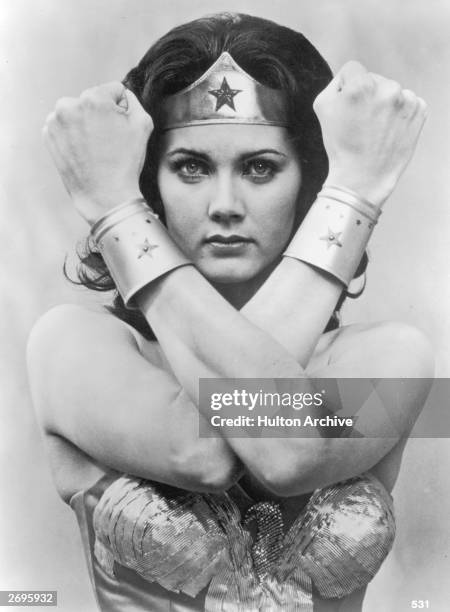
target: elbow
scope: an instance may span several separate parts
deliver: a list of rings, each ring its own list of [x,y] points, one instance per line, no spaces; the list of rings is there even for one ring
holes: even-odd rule
[[[294,444],[290,444],[288,440],[284,440],[283,448],[277,453],[277,459],[259,464],[258,471],[253,471],[255,476],[265,488],[278,497],[289,497],[308,493],[318,487],[318,475],[322,474],[328,453],[326,446],[326,439],[315,438],[298,440]],[[274,454],[268,453],[268,458]]]
[[[226,491],[236,484],[242,474],[241,467],[238,461],[229,461],[213,466],[211,470],[203,470],[198,476],[198,481],[202,491],[212,493],[222,493]]]
[[[377,370],[374,374],[379,378],[415,378],[430,379],[434,377],[435,359],[433,349],[427,336],[420,330],[408,324],[392,321],[379,323],[374,329],[375,334],[374,341],[378,354],[382,354],[382,359],[377,360]]]
[[[399,351],[406,359],[406,363],[409,368],[409,377],[414,378],[432,379],[435,371],[435,358],[433,349],[429,340],[425,334],[420,330],[414,327],[407,325],[399,325]]]
[[[175,453],[172,459],[173,469],[177,476],[177,481],[183,483],[182,487],[193,491],[205,493],[221,493],[227,490],[237,482],[242,473],[242,467],[238,459],[233,453],[224,440],[216,438],[207,438],[198,441],[196,447]]]

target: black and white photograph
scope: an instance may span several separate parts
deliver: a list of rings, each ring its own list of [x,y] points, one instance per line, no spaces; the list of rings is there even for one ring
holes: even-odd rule
[[[1,254],[0,385],[1,424],[0,607],[50,607],[66,612],[349,612],[447,611],[450,607],[450,478],[450,287],[448,267],[450,228],[448,173],[450,158],[450,5],[444,0],[277,0],[165,0],[1,0],[0,5],[1,158],[0,209]]]

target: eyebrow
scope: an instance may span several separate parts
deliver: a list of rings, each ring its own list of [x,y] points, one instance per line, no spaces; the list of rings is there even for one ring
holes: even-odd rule
[[[207,160],[209,160],[210,156],[207,152],[196,149],[177,148],[167,153],[167,157],[172,157],[179,154],[189,155]],[[287,157],[287,155],[275,149],[267,148],[266,149],[254,150],[249,151],[241,153],[238,159],[241,160],[259,156],[260,155],[269,153],[285,158]]]

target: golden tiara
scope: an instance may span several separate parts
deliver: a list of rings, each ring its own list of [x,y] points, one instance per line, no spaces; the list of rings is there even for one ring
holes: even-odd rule
[[[281,126],[287,126],[285,96],[282,91],[264,86],[254,79],[237,64],[228,52],[223,52],[213,65],[191,85],[165,99],[161,111],[161,128],[165,130],[189,126],[222,123],[257,124]]]

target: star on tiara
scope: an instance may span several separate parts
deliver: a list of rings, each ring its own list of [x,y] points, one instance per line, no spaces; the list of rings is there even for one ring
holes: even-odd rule
[[[225,103],[234,110],[236,110],[234,104],[233,98],[239,93],[243,90],[235,89],[231,89],[225,77],[224,76],[220,89],[213,90],[209,90],[208,93],[209,93],[217,98],[216,106],[215,111],[219,110]]]
[[[210,68],[192,84],[179,92],[167,97],[163,102],[158,123],[164,130],[195,125],[226,123],[255,124],[286,126],[286,100],[283,91],[264,86],[253,78],[238,65],[228,52],[224,52]]]

